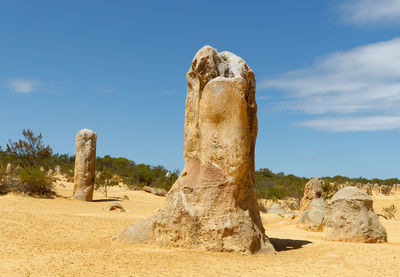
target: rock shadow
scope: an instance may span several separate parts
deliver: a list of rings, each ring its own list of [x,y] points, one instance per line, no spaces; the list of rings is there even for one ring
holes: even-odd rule
[[[282,239],[276,238],[269,238],[269,240],[273,245],[276,251],[280,252],[282,251],[286,251],[298,249],[302,248],[302,246],[308,244],[312,243],[311,241],[303,240]]]
[[[110,202],[121,201],[121,199],[97,199],[90,201],[91,202]]]

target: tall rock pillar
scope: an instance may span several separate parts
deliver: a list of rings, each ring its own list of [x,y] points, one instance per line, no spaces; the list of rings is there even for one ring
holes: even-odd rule
[[[76,154],[75,158],[74,181],[74,189],[73,194],[74,198],[87,201],[93,201],[93,194],[95,178],[96,160],[96,148],[97,134],[91,130],[87,129],[82,129],[77,133],[76,138]]]
[[[168,193],[164,208],[150,218],[137,222],[120,234],[117,239],[122,242],[139,242],[165,246],[205,249],[211,251],[250,253],[274,252],[262,225],[256,198],[254,152],[257,133],[257,123],[255,95],[255,80],[253,72],[243,59],[229,52],[219,52],[208,45],[198,51],[187,74],[187,92],[185,118],[184,154],[185,166],[181,175]]]

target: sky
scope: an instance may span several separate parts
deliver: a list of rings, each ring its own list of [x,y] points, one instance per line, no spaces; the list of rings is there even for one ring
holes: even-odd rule
[[[75,154],[75,135],[82,127],[91,129],[98,133],[97,154],[129,158],[136,162],[164,166],[169,169],[181,169],[185,166],[182,152],[186,90],[186,74],[197,51],[204,45],[210,45],[221,51],[230,51],[243,58],[253,70],[256,76],[259,131],[256,146],[256,167],[308,177],[342,175],[351,177],[384,178],[400,177],[400,0],[389,0],[227,1],[175,1],[35,0],[1,0],[0,5],[0,145],[4,147],[8,140],[18,140],[24,127],[43,134],[44,142],[52,147],[54,152]]]

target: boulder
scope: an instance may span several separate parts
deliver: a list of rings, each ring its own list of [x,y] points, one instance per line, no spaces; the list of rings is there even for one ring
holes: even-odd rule
[[[164,207],[152,217],[134,224],[118,236],[119,242],[139,242],[163,246],[193,248],[222,252],[257,253],[274,252],[274,248],[265,234],[257,204],[255,185],[254,152],[257,130],[257,124],[255,94],[255,80],[253,71],[241,58],[229,52],[218,53],[213,47],[206,46],[198,51],[187,74],[187,92],[185,116],[184,145],[184,153],[185,165],[182,173],[167,195]]]
[[[325,218],[327,211],[326,205],[324,200],[321,198],[314,198],[311,202],[308,210],[304,211],[301,215],[297,224],[298,228],[316,232],[318,231],[322,231],[323,227],[324,218]]]
[[[125,210],[120,203],[113,203],[109,204],[106,208],[106,211],[110,211],[117,210],[117,209],[121,211],[119,212],[126,212]]]
[[[73,195],[75,199],[87,201],[92,201],[93,197],[94,184],[95,180],[96,156],[96,148],[97,134],[91,130],[87,129],[83,129],[77,133],[76,138],[76,154],[75,158],[74,181],[74,188]]]
[[[145,187],[144,185],[143,190],[146,192],[159,196],[164,196],[168,193],[165,189],[161,188],[152,187],[146,186]]]
[[[377,242],[387,242],[387,234],[385,229],[379,221],[377,214],[374,213],[373,208],[373,200],[369,195],[354,187],[345,187],[336,193],[328,203],[326,219],[327,240],[374,243]]]
[[[320,180],[316,177],[313,177],[305,186],[304,195],[300,203],[300,210],[301,212],[309,209],[309,206],[311,202],[314,198],[320,198],[322,195],[322,188]]]
[[[277,214],[282,215],[286,214],[286,212],[285,208],[281,205],[274,203],[271,207],[267,209],[267,212],[271,214]]]

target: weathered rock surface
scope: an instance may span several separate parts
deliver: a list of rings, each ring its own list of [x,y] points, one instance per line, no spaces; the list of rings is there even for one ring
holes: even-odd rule
[[[249,253],[274,252],[262,225],[257,203],[255,188],[254,151],[257,132],[257,124],[255,94],[255,81],[253,71],[242,59],[229,52],[218,53],[213,47],[205,46],[197,52],[187,76],[188,81],[185,116],[185,131],[184,150],[185,166],[181,175],[168,193],[164,208],[152,217],[134,224],[119,235],[118,240],[122,242],[142,242],[164,246],[198,248],[212,251]]]
[[[146,186],[145,187],[144,185],[143,190],[146,192],[159,196],[164,196],[168,193],[167,192],[166,190],[162,188],[158,188]]]
[[[322,195],[322,188],[321,183],[317,177],[313,177],[305,186],[304,195],[300,203],[300,210],[301,212],[309,209],[309,206],[312,200],[316,198],[320,198]]]
[[[284,207],[281,205],[274,203],[268,210],[267,208],[267,212],[271,214],[278,214],[283,215],[287,213]]]
[[[74,181],[74,189],[73,194],[75,199],[89,201],[93,200],[93,194],[95,178],[96,158],[96,148],[97,134],[91,130],[87,129],[83,129],[77,133],[76,138],[76,154],[75,158]]]
[[[9,176],[13,174],[13,168],[11,164],[9,162],[6,167],[6,175]]]
[[[345,187],[336,193],[328,203],[326,221],[327,240],[332,240],[356,242],[365,242],[370,243],[387,241],[387,234],[385,229],[379,221],[378,217],[373,210],[373,200],[369,195],[354,187]]]
[[[323,227],[324,218],[325,218],[327,211],[326,205],[324,200],[321,198],[314,198],[311,202],[308,210],[304,211],[301,215],[297,224],[297,227],[303,229],[310,231],[322,231]]]
[[[126,212],[125,210],[120,203],[113,203],[109,204],[106,208],[106,211],[110,211],[117,210],[117,209],[121,211],[119,212]]]

